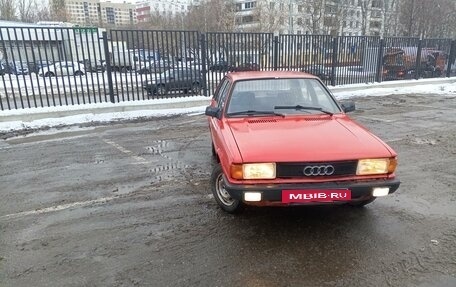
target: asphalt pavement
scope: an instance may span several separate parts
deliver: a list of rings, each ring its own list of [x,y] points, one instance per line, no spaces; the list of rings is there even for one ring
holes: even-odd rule
[[[385,97],[371,97],[355,99],[358,110],[351,115],[392,146],[399,154],[398,175],[403,183],[395,194],[377,200],[364,208],[337,206],[278,208],[248,208],[242,215],[228,215],[219,209],[210,193],[209,178],[212,166],[209,135],[204,115],[189,115],[141,120],[104,125],[88,125],[38,131],[22,136],[3,133],[0,145],[0,286],[456,286],[456,95],[445,97],[434,95],[396,95]]]

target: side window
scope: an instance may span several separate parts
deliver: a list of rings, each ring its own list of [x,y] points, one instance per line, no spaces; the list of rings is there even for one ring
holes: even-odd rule
[[[218,103],[218,107],[222,110],[223,110],[227,96],[231,86],[229,82],[230,81],[226,81],[227,84],[226,84],[224,88],[220,90],[220,94]]]
[[[218,86],[214,94],[214,99],[217,103],[218,102],[221,94],[221,92],[227,84],[229,80],[223,79],[221,83]]]

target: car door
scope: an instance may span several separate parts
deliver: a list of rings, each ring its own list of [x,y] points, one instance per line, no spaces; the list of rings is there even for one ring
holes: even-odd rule
[[[60,63],[55,63],[52,70],[52,68],[49,69],[49,71],[54,73],[57,76],[62,75],[62,65],[64,64]]]
[[[68,74],[67,69],[67,64],[66,62],[62,62],[61,64],[60,62],[60,67],[58,68],[56,68],[56,72],[60,74],[62,76],[64,76]]]
[[[222,133],[220,132],[225,128],[222,121],[215,117],[209,117],[209,126],[211,134],[214,149],[218,155],[218,151],[220,148],[223,140],[221,137]],[[214,96],[213,100],[213,104],[219,108],[223,112],[225,105],[226,100],[231,87],[230,81],[226,77],[222,82],[219,89]]]

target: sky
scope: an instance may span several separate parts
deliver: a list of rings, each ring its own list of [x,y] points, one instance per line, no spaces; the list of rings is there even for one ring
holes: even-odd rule
[[[2,116],[13,115],[25,115],[33,113],[72,110],[84,108],[94,109],[99,108],[127,106],[136,105],[150,104],[151,101],[126,102],[113,104],[107,103],[90,104],[82,106],[68,106],[37,108],[6,111],[0,111],[0,132],[28,129],[37,129],[47,127],[53,127],[69,125],[74,125],[93,122],[98,122],[105,123],[122,120],[126,120],[147,117],[158,117],[182,114],[203,114],[206,106],[201,106],[201,102],[206,100],[209,105],[210,98],[200,96],[199,97],[167,99],[153,100],[161,104],[172,104],[178,102],[195,102],[193,107],[177,109],[145,110],[97,114],[93,113],[85,113],[81,109],[81,114],[77,115],[57,118],[47,118],[28,122],[22,121],[12,121],[8,122],[2,121]],[[455,82],[442,84],[432,83],[425,85],[402,87],[394,87],[390,88],[376,87],[380,84],[364,84],[352,85],[357,91],[338,91],[338,89],[347,87],[347,86],[331,88],[335,97],[339,100],[349,99],[355,97],[378,96],[415,94],[426,94],[438,96],[456,97],[456,80]]]

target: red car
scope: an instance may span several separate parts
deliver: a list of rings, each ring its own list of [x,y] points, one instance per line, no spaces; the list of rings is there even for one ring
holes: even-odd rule
[[[222,209],[230,213],[238,212],[246,205],[267,206],[330,204],[349,204],[362,207],[379,197],[395,192],[401,183],[395,176],[397,161],[397,153],[380,139],[348,117],[345,113],[356,109],[353,102],[340,105],[317,77],[301,72],[269,72],[236,72],[227,74],[218,86],[210,106],[206,109],[211,135],[213,155],[217,162],[211,176],[211,188],[217,202]]]

